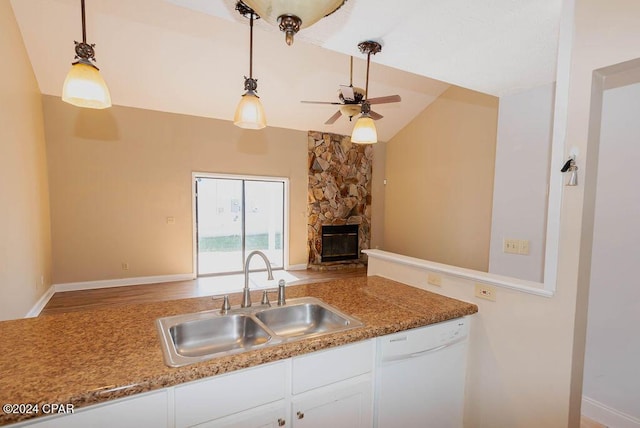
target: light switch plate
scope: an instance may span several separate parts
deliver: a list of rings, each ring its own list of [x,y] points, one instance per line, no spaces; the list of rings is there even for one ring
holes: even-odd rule
[[[518,239],[504,238],[503,241],[503,252],[508,254],[529,255],[529,240],[522,239]]]

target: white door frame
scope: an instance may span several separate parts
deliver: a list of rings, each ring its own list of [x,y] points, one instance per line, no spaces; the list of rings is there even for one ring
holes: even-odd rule
[[[267,176],[263,176],[240,174],[228,174],[205,172],[192,172],[192,248],[193,274],[196,279],[198,276],[197,232],[196,209],[196,182],[197,178],[227,179],[244,180],[269,181],[276,182],[283,182],[284,186],[284,198],[283,251],[283,268],[288,271],[290,267],[289,260],[289,240],[290,236],[289,217],[290,208],[289,185],[289,177]]]

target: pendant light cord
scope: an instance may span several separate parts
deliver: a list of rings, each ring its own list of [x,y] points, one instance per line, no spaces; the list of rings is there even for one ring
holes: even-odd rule
[[[369,78],[369,74],[370,60],[371,52],[368,52],[367,57],[367,66],[366,75],[365,92],[364,99],[367,100],[368,98],[368,90]]]
[[[253,11],[250,15],[250,71],[249,75],[250,74],[249,78],[252,79],[252,69],[253,59],[252,61],[253,55],[253,29],[254,15]]]
[[[83,43],[86,44],[86,27],[85,8],[85,0],[81,0],[81,4],[82,24],[82,31]]]

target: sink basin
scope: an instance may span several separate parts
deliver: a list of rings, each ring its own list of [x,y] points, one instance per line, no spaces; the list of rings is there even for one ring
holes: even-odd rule
[[[177,354],[190,357],[195,357],[238,349],[246,349],[267,343],[271,338],[270,334],[259,325],[249,316],[236,314],[222,317],[208,318],[180,323],[169,328],[170,335]]]
[[[175,367],[210,359],[214,357],[238,353],[266,345],[273,339],[271,333],[264,328],[256,319],[247,314],[236,314],[220,315],[218,311],[208,311],[161,318],[156,321],[161,340],[165,363],[170,366]]]
[[[336,311],[318,303],[302,303],[295,305],[290,305],[268,309],[256,313],[255,316],[277,335],[287,337],[306,336],[314,334],[339,331],[349,327],[351,323],[350,319]]]
[[[244,308],[237,307],[231,308],[227,314],[222,314],[216,310],[165,317],[155,320],[160,337],[165,362],[168,366],[176,367],[260,348],[346,330],[362,326],[362,322],[343,313],[319,299],[311,297],[288,299],[286,305],[270,307],[261,305]]]

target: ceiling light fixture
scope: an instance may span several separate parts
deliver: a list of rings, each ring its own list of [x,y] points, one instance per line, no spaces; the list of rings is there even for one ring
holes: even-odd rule
[[[371,116],[371,110],[370,103],[368,99],[369,72],[370,66],[370,56],[381,51],[381,47],[380,43],[373,41],[366,41],[358,44],[358,47],[361,52],[367,54],[367,64],[364,100],[361,106],[361,114],[356,123],[352,132],[351,140],[353,143],[364,144],[370,144],[377,143],[377,132],[374,120]]]
[[[244,87],[246,91],[243,95],[236,109],[234,117],[234,125],[246,129],[261,129],[266,127],[266,119],[263,107],[256,92],[257,88],[257,79],[253,79],[252,72],[253,33],[253,21],[261,17],[256,15],[255,11],[239,0],[236,5],[236,9],[241,15],[250,19],[250,42],[249,77],[245,77]]]
[[[102,109],[111,107],[111,99],[108,87],[99,72],[99,68],[94,65],[95,57],[94,44],[87,44],[86,37],[85,1],[81,0],[82,28],[82,42],[74,41],[75,45],[75,57],[76,61],[72,63],[72,66],[64,82],[62,94],[62,100],[73,105],[85,108]]]
[[[285,32],[285,40],[288,45],[292,45],[294,40],[294,36],[300,29],[309,27],[324,17],[330,15],[342,6],[347,0],[244,0],[245,3],[254,10],[267,22],[273,25],[278,25],[281,31]]]

